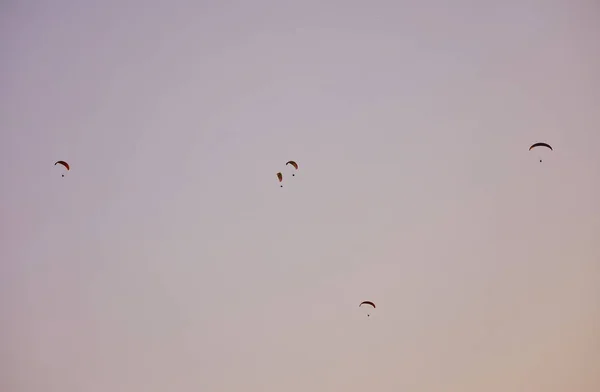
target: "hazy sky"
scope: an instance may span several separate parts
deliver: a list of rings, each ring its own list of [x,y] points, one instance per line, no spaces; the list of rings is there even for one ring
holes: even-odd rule
[[[24,2],[5,0],[0,3],[0,390],[8,392],[283,392],[508,392],[596,392],[600,390],[600,41],[600,7],[595,0],[417,1],[240,0],[236,1],[65,0]],[[552,143],[554,151],[527,152],[536,140]],[[370,318],[357,306],[364,299],[379,305]],[[61,158],[73,165],[67,176],[52,163]],[[294,178],[283,164],[291,158],[301,166]],[[284,171],[284,188],[278,186],[275,172]]]

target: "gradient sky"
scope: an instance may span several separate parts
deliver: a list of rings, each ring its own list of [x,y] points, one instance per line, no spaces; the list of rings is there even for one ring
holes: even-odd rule
[[[595,0],[416,1],[338,0],[169,1],[133,0],[22,2],[7,0],[0,2],[0,220],[0,390],[8,392],[157,392],[171,391],[350,392],[596,392],[600,390],[600,47],[600,7]],[[369,319],[358,305],[363,299],[377,302],[378,308]],[[527,152],[535,141],[551,142],[556,151]],[[53,163],[61,158],[73,166],[64,179]],[[293,179],[283,164],[297,159],[301,170]],[[285,173],[284,188],[278,188],[275,172]]]

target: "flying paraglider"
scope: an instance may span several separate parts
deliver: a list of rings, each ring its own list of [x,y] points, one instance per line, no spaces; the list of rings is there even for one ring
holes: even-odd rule
[[[68,163],[64,161],[60,160],[54,163],[55,167],[58,163],[59,164],[65,167],[68,172],[70,169],[70,167]],[[62,174],[62,177],[64,177],[64,174]]]
[[[279,172],[278,171],[277,176],[279,183],[281,183],[283,179],[283,176],[281,172]],[[283,185],[280,185],[280,187],[283,187]]]
[[[534,144],[530,146],[529,151],[537,147],[545,147],[553,151],[553,149],[549,144],[542,142],[537,142],[539,143],[534,143]],[[542,159],[540,159],[540,162],[542,162]]]
[[[293,166],[296,169],[294,170],[298,170],[298,164],[294,161],[288,161],[286,164],[286,166],[289,165]],[[293,176],[295,176],[294,172],[292,175]]]
[[[364,301],[359,304],[359,307],[362,307],[362,305],[368,305],[375,309],[376,307],[376,306],[373,302],[369,301]],[[370,315],[368,312],[367,316],[370,317]]]

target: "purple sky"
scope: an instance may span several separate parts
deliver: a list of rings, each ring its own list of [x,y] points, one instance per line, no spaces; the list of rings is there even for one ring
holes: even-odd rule
[[[593,0],[419,1],[175,1],[132,0],[25,2],[7,0],[0,2],[0,246],[0,390],[8,392],[248,392],[403,392],[598,392],[600,388],[600,6]],[[379,306],[369,319],[357,304],[370,299]],[[556,150],[527,152],[530,143],[548,141]],[[66,177],[53,163],[61,158],[73,165]],[[291,158],[301,165],[295,178],[283,164]],[[284,171],[284,188],[277,185],[277,171]]]

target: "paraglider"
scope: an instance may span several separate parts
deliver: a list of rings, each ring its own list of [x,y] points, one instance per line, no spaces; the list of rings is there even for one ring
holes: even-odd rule
[[[293,166],[295,170],[298,170],[298,164],[294,161],[288,161],[286,164],[286,166],[289,165]],[[295,176],[294,172],[292,175],[293,176]]]
[[[70,167],[68,163],[64,161],[60,160],[54,163],[55,167],[58,163],[59,164],[66,168],[67,171],[71,170],[70,169]],[[62,177],[64,177],[64,174],[62,174]]]
[[[537,142],[539,143],[534,143],[534,144],[530,146],[529,151],[537,147],[545,147],[553,151],[553,147],[548,144],[543,142]],[[540,162],[542,162],[542,159],[540,159]]]
[[[363,305],[367,305],[372,307],[374,310],[376,307],[376,306],[373,302],[369,301],[364,301],[359,304],[359,307],[362,307]],[[370,315],[368,312],[367,316],[370,317]]]
[[[278,171],[277,176],[279,183],[281,183],[283,179],[283,176],[281,172],[279,172]],[[283,187],[283,185],[280,185],[280,187]]]

